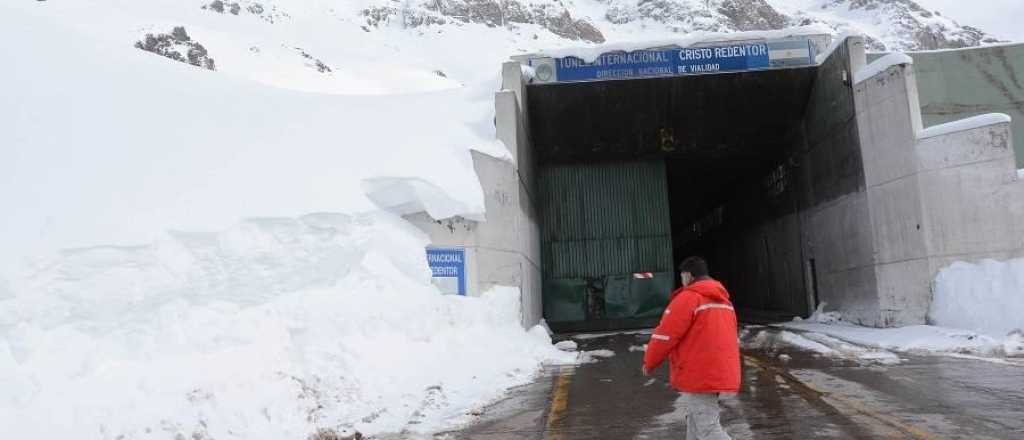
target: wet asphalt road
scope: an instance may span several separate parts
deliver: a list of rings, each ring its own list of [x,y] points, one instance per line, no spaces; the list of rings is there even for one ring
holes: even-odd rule
[[[788,347],[780,360],[780,352],[744,350],[742,392],[721,398],[723,424],[734,439],[1024,439],[1024,366],[966,359],[901,355],[902,361],[894,366],[823,357]],[[623,334],[578,341],[581,350],[610,349],[616,356],[574,367],[552,367],[534,383],[512,390],[510,397],[488,408],[477,423],[463,430],[437,436],[441,438],[478,440],[685,439],[676,393],[667,384],[667,369],[662,367],[654,379],[643,377],[639,371],[643,353],[637,349],[650,337],[645,334]]]

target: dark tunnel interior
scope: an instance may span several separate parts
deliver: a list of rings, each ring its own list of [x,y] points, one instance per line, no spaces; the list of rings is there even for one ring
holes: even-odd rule
[[[803,149],[808,104],[818,67],[696,76],[528,86],[529,123],[534,163],[537,170],[537,205],[541,227],[544,315],[555,330],[601,330],[647,326],[657,322],[669,294],[679,283],[674,269],[685,256],[702,255],[709,261],[711,273],[728,287],[742,319],[763,315],[783,318],[807,314],[809,307],[807,262],[801,257],[799,218],[800,192],[792,176],[796,154]]]

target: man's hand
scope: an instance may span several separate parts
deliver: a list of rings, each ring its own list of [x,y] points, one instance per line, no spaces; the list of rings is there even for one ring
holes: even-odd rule
[[[642,373],[644,377],[649,376],[651,375],[651,371],[647,369],[646,365],[643,365],[642,368]]]

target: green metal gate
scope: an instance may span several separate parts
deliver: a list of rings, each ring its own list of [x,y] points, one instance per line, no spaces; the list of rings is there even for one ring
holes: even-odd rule
[[[557,165],[542,167],[539,176],[539,205],[541,216],[544,316],[555,331],[578,331],[648,326],[657,322],[668,299],[674,282],[670,224],[665,165],[661,160],[621,163]]]

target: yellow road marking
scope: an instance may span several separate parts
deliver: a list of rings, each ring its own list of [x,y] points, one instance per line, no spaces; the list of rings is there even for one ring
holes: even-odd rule
[[[819,390],[797,378],[785,370],[765,363],[751,356],[746,355],[742,357],[750,364],[765,371],[776,375],[791,385],[795,390],[806,398],[819,399],[837,410],[840,405],[857,413],[887,425],[911,438],[919,440],[934,440],[939,438],[926,431],[903,422],[893,417],[885,415],[871,409],[864,405],[839,397],[827,392]]]
[[[546,438],[552,440],[561,440],[562,436],[560,431],[557,429],[565,417],[565,412],[568,407],[569,387],[574,370],[574,366],[565,365],[560,368],[558,377],[552,392],[552,399],[550,409],[548,414],[546,428],[547,426]]]

